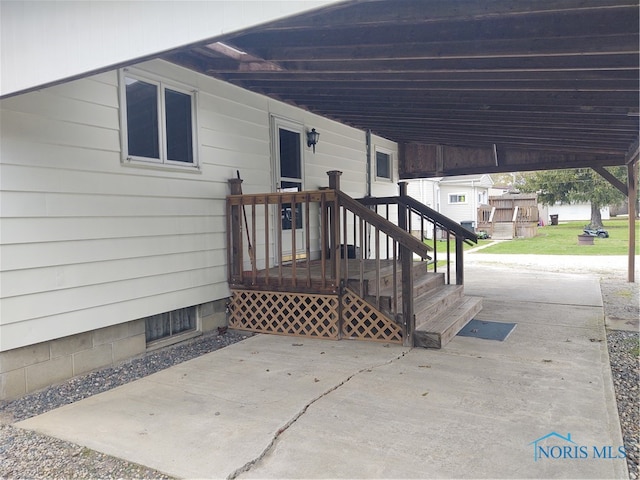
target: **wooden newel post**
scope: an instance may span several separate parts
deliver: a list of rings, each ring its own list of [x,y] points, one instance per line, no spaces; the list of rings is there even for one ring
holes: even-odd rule
[[[242,241],[241,205],[232,205],[230,213],[230,231],[231,235],[229,248],[231,249],[231,265],[229,265],[231,277],[242,279],[242,266],[243,262],[242,253],[243,248]],[[237,178],[233,178],[228,180],[231,195],[242,195],[242,179]]]
[[[339,202],[336,194],[334,202],[329,205],[329,243],[330,271],[332,279],[338,284],[340,275],[340,254],[339,250],[340,238],[340,233]],[[329,179],[329,188],[337,192],[340,191],[340,181],[341,171],[333,170],[327,172]]]
[[[332,171],[328,171],[327,174],[329,177],[329,188],[335,190],[340,190],[340,177],[343,173],[341,171],[333,170]]]
[[[403,346],[413,347],[414,343],[413,335],[415,328],[415,322],[413,298],[413,252],[403,245],[399,245],[399,253],[401,265],[402,299],[403,339]],[[398,226],[407,232],[409,227],[408,218],[409,211],[402,203],[398,203]],[[400,196],[407,196],[407,182],[399,182],[399,192]]]

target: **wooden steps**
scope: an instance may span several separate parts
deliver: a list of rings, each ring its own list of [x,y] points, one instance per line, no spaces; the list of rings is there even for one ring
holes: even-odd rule
[[[414,314],[416,328],[414,334],[414,345],[427,348],[441,348],[445,345],[482,309],[482,299],[478,297],[469,297],[464,295],[464,289],[462,285],[446,285],[444,273],[427,272],[425,262],[414,262],[413,277]],[[374,274],[365,274],[363,284],[364,300],[373,305],[390,318],[394,318],[393,311],[394,294],[398,313],[402,312],[401,284],[397,285],[395,293],[393,287],[393,266],[389,266],[382,268],[378,278]],[[359,279],[352,276],[349,284],[356,291],[360,286]],[[397,275],[400,275],[398,266]]]
[[[514,222],[496,222],[493,224],[492,237],[493,240],[512,240],[514,237]]]
[[[466,296],[452,305],[445,311],[433,317],[427,318],[424,322],[417,324],[414,334],[414,346],[428,348],[441,348],[449,342],[482,308],[482,298]],[[420,318],[416,315],[416,321]]]

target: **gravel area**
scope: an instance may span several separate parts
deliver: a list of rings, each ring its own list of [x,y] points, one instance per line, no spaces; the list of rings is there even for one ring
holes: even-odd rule
[[[156,351],[113,368],[109,368],[76,378],[8,403],[0,404],[0,479],[94,478],[99,479],[166,479],[171,478],[157,471],[102,454],[77,445],[13,427],[11,423],[34,416],[143,377],[168,367],[210,352],[242,340],[250,335],[229,331],[221,335],[210,335],[197,338],[181,344]],[[638,465],[640,454],[640,417],[639,362],[638,351],[639,339],[637,331],[607,331],[607,337],[612,373],[631,480],[640,479],[640,471]],[[637,321],[639,315],[638,284],[631,285],[618,278],[601,278],[605,317]]]
[[[638,283],[630,284],[619,279],[604,278],[600,281],[605,313],[605,317],[618,319],[622,323],[626,320],[635,327],[637,331],[608,330],[607,335],[608,347],[613,380],[622,433],[625,447],[630,478],[634,480],[640,479],[640,368],[639,359],[640,340],[637,328],[637,322],[640,317],[640,303]]]

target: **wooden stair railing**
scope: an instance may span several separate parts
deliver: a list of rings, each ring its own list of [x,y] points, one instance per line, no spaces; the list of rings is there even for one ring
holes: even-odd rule
[[[391,263],[393,270],[393,286],[394,292],[400,282],[401,288],[401,308],[394,302],[391,308],[393,317],[401,324],[403,332],[403,342],[405,346],[412,346],[415,327],[413,288],[413,260],[414,254],[424,260],[430,259],[429,253],[432,249],[406,231],[404,224],[397,225],[373,211],[340,190],[340,172],[334,171],[328,173],[330,177],[330,186],[336,193],[339,210],[338,214],[332,217],[335,223],[330,230],[335,236],[332,241],[331,259],[339,257],[337,276],[342,279],[341,286],[346,287],[349,281],[356,281],[359,285],[359,296],[364,299],[365,271],[365,262],[374,262],[375,284],[379,285],[382,263]],[[358,262],[358,271],[353,276],[349,269],[349,256]],[[376,287],[375,302],[380,308],[380,291]],[[398,273],[398,262],[401,269]]]
[[[419,219],[420,226],[419,230],[421,239],[427,238],[425,223],[431,225],[434,240],[438,229],[446,234],[447,246],[446,252],[447,278],[447,283],[451,283],[450,259],[450,239],[453,235],[455,241],[456,275],[456,284],[462,285],[464,272],[463,265],[463,243],[476,244],[478,239],[477,235],[463,227],[458,223],[425,205],[406,194],[406,182],[400,182],[400,197],[369,197],[358,199],[361,204],[375,207],[384,206],[387,219],[390,214],[389,205],[397,205],[398,224],[403,226],[407,232],[415,231],[413,223],[415,216]],[[434,254],[437,260],[437,242],[434,241]],[[434,263],[434,271],[437,271],[437,263]]]

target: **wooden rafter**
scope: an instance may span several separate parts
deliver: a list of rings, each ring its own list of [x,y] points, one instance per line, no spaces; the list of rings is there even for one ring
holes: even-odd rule
[[[482,3],[475,0],[367,0],[343,2],[216,39],[232,49],[211,48],[212,41],[174,50],[163,58],[178,64],[407,145],[419,144],[491,149],[495,144],[501,162],[479,160],[483,155],[461,158],[443,157],[442,170],[430,165],[427,159],[403,155],[399,157],[401,175],[405,178],[445,174],[623,165],[638,156],[640,62],[638,0],[488,0]]]

